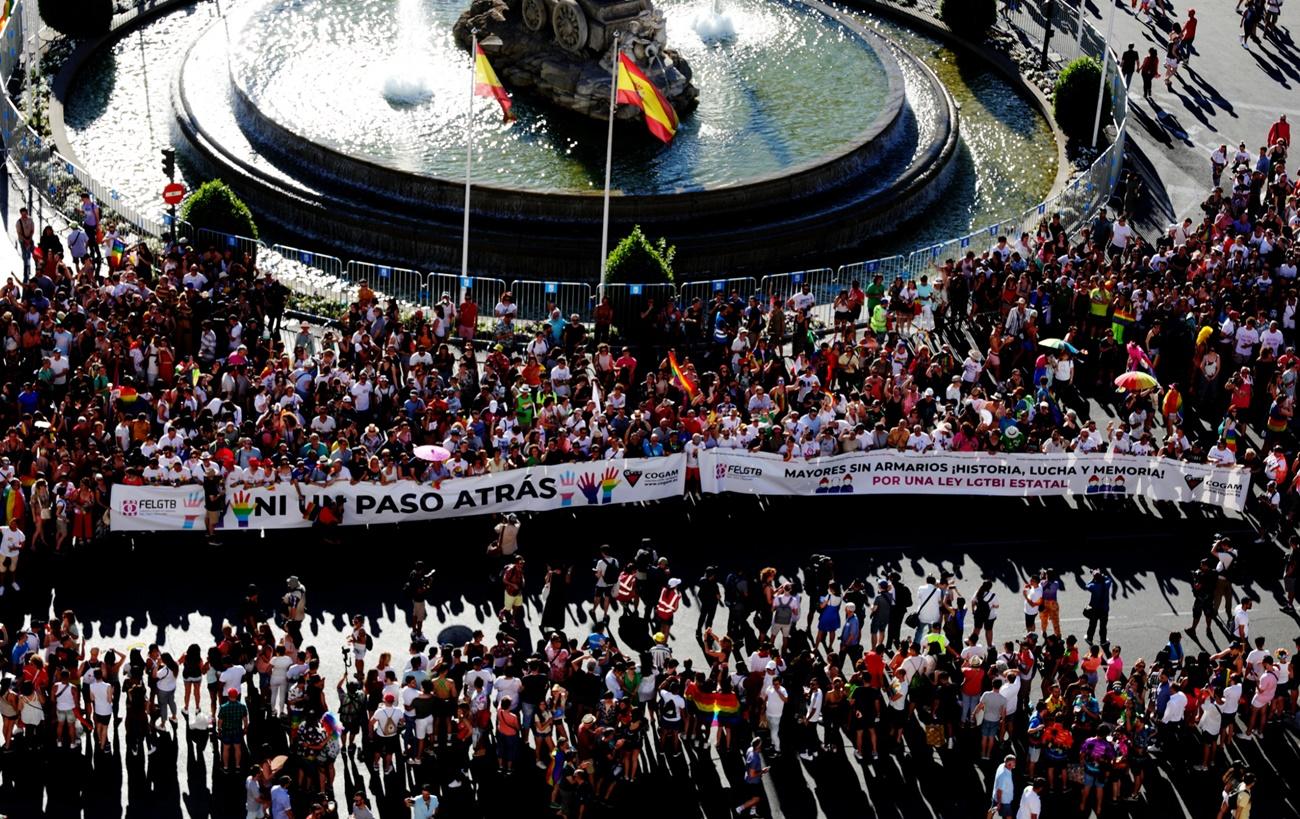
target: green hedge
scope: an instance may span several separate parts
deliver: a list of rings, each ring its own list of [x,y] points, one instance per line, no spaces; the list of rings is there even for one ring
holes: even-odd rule
[[[980,36],[996,22],[996,0],[940,0],[940,18],[956,33],[967,38],[974,38]]]
[[[59,32],[71,37],[86,38],[102,35],[109,31],[113,14],[113,0],[39,0],[38,6],[41,17],[45,24]]]
[[[1059,75],[1055,84],[1053,109],[1056,120],[1067,136],[1076,139],[1091,141],[1096,118],[1098,89],[1101,79],[1102,64],[1095,59],[1090,57],[1080,57],[1071,62]],[[1109,95],[1103,94],[1102,124],[1108,120],[1111,105]]]
[[[202,185],[185,200],[180,211],[180,218],[190,223],[196,229],[205,229],[257,239],[258,234],[257,226],[249,209],[222,180],[210,180]]]
[[[652,284],[674,282],[674,274],[672,265],[675,254],[675,247],[668,245],[665,239],[661,238],[654,242],[649,241],[638,224],[607,256],[605,283]]]

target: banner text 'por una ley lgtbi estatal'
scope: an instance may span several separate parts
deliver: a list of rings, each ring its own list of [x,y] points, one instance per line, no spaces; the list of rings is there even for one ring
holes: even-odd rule
[[[924,453],[876,451],[789,462],[776,454],[714,449],[699,456],[701,488],[704,493],[734,492],[767,495],[972,495],[1014,497],[1075,495],[1209,504],[1242,511],[1250,485],[1250,472],[1160,458],[1109,454],[1044,454]],[[520,469],[449,481],[437,486],[402,480],[388,485],[339,483],[326,487],[283,483],[267,487],[231,488],[218,526],[227,529],[272,529],[305,527],[313,524],[303,511],[328,496],[341,503],[344,525],[371,525],[497,513],[542,511],[658,500],[681,496],[686,490],[687,456],[679,453],[662,458],[588,462]],[[112,531],[172,531],[204,529],[204,493],[198,484],[174,487],[114,485],[111,502]]]

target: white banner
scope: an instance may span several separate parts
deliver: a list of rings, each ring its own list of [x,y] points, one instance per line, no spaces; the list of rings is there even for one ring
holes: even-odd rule
[[[342,504],[342,525],[369,525],[497,513],[535,511],[640,502],[682,496],[685,490],[685,455],[677,454],[661,458],[587,462],[515,470],[443,482],[441,488],[404,480],[384,486],[376,483],[337,483],[325,488],[310,484],[228,489],[220,529],[279,529],[311,526],[303,510],[329,496]],[[204,492],[201,486],[133,486],[114,484],[111,497],[111,527],[113,531],[205,530]]]
[[[1196,502],[1242,511],[1249,490],[1250,472],[1241,468],[1220,468],[1168,459],[1117,454],[1008,454],[875,451],[845,454],[811,460],[799,458],[787,461],[777,454],[713,448],[702,455],[700,468],[703,493],[733,492],[772,495],[915,494],[1008,496],[1020,497],[1082,495],[1095,497],[1144,498],[1155,501]]]

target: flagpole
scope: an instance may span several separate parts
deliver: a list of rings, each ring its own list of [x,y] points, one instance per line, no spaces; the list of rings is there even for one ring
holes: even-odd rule
[[[603,302],[608,246],[612,152],[615,115],[617,100],[617,83],[620,55],[617,32],[614,36],[614,47],[611,71],[610,100],[603,207],[602,234],[600,264],[600,278],[597,290],[597,303]]]
[[[477,58],[477,30],[471,30],[471,67],[469,81],[469,104],[467,114],[467,136],[466,159],[465,194],[462,237],[462,256],[461,275],[462,279],[468,276],[469,229],[474,121],[474,105]]]

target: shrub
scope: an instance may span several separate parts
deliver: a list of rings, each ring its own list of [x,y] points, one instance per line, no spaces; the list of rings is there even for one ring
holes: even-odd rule
[[[1054,115],[1062,130],[1071,138],[1090,141],[1096,119],[1098,89],[1101,78],[1102,65],[1092,57],[1080,57],[1071,62],[1059,75],[1054,86]],[[1110,105],[1109,95],[1103,94],[1103,123],[1109,115]]]
[[[258,238],[258,231],[253,217],[249,209],[222,180],[210,180],[202,185],[185,200],[180,211],[180,218],[188,222],[196,228],[237,235],[254,239]]]
[[[70,37],[87,38],[105,34],[109,31],[113,14],[113,0],[39,0],[38,6],[41,18],[46,24],[57,31]]]
[[[964,37],[973,38],[980,36],[996,22],[996,0],[940,0],[940,17],[952,31]]]
[[[663,237],[651,243],[638,224],[631,233],[620,241],[609,254],[606,265],[605,282],[639,284],[672,283],[674,279],[672,265],[676,247],[668,245]]]

